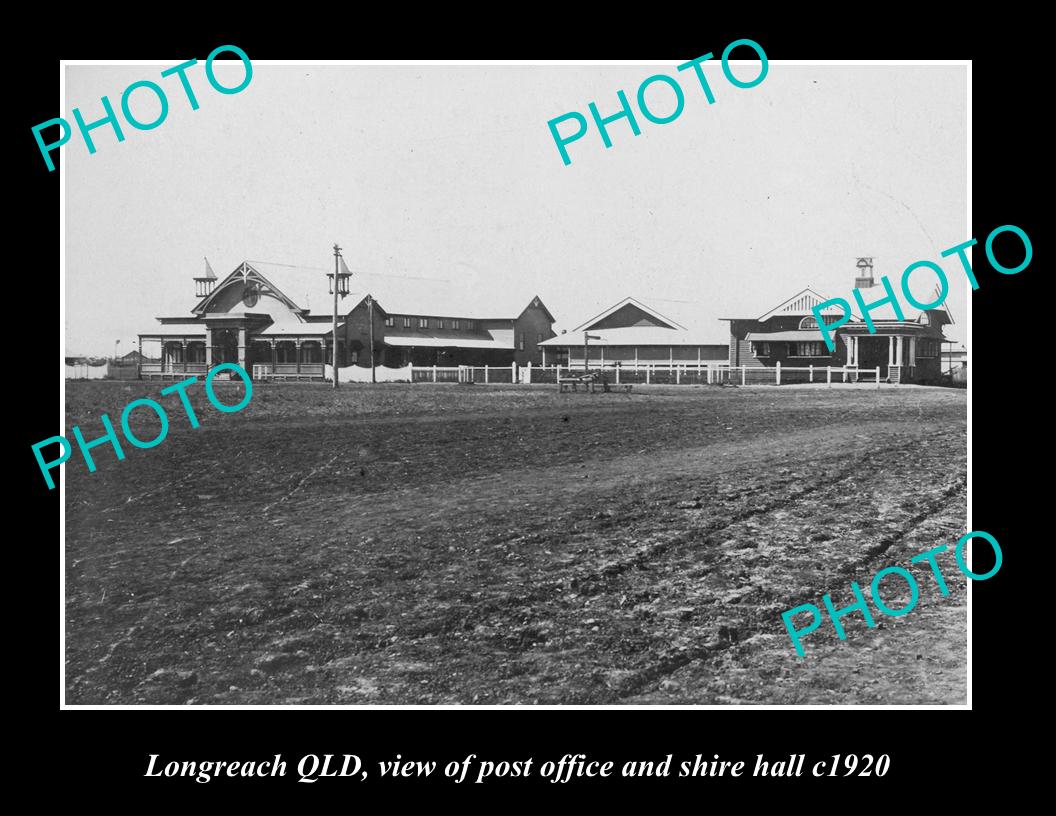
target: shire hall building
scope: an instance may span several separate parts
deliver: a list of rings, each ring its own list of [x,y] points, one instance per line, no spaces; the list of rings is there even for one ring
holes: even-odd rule
[[[889,302],[873,308],[868,312],[875,330],[871,332],[855,299],[847,298],[853,313],[847,323],[833,330],[835,349],[829,352],[812,309],[830,299],[809,286],[755,318],[725,318],[729,324],[729,364],[732,368],[749,367],[849,367],[865,370],[879,369],[880,379],[893,383],[933,383],[941,380],[942,345],[952,343],[944,336],[943,327],[954,321],[945,306],[926,310],[915,309],[903,302],[900,316]],[[855,286],[866,305],[878,302],[886,298],[886,290],[874,282],[872,258],[859,258]],[[829,305],[821,311],[827,325],[844,316],[841,309]]]
[[[328,377],[336,342],[338,368],[349,366],[468,365],[520,366],[541,363],[541,343],[553,336],[554,318],[538,296],[514,292],[460,291],[446,281],[356,273],[352,278],[350,293],[339,300],[336,339],[333,324],[333,292],[324,275],[246,260],[224,278],[218,278],[206,262],[206,273],[194,280],[198,301],[188,313],[158,316],[159,327],[139,335],[141,353],[146,342],[157,361],[141,363],[142,378],[175,379],[202,373],[223,362],[236,363],[258,380],[281,379],[321,380]]]

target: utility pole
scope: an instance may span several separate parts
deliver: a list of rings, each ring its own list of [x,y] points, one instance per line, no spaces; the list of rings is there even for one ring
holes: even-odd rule
[[[370,346],[371,383],[373,384],[376,382],[375,375],[375,352],[374,329],[374,312],[373,308],[374,304],[372,296],[368,295],[369,338]]]
[[[336,390],[339,384],[337,349],[337,326],[338,304],[338,295],[340,276],[339,263],[341,247],[334,243],[335,269],[333,283],[333,292],[334,296],[333,305],[332,344],[333,388]]]

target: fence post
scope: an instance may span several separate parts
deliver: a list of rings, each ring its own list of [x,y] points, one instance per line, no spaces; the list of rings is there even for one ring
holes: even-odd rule
[[[813,384],[814,378],[813,380],[814,374],[814,369],[813,364],[809,365],[809,382]]]
[[[676,385],[680,384],[680,381],[681,367],[676,367]]]
[[[514,361],[511,365],[511,383],[516,384],[518,381],[517,365]]]
[[[742,385],[743,387],[746,383],[746,366],[742,366]]]
[[[828,386],[831,387],[831,375],[832,371],[831,366],[831,365],[826,367],[827,369],[827,377],[826,381]]]
[[[847,365],[843,366],[843,382],[846,383],[847,381]]]
[[[432,380],[435,384],[437,381],[437,366],[433,364],[432,369]]]
[[[878,365],[875,370],[876,374],[876,389],[879,390],[880,388],[880,369]]]
[[[650,375],[652,367],[651,365],[647,365],[646,368],[646,384],[650,384]]]
[[[615,381],[616,385],[620,385],[620,370],[621,366],[616,365],[615,370]]]
[[[561,367],[559,363],[555,365],[555,382],[559,382],[560,378],[560,369]]]
[[[525,384],[531,384],[531,378],[532,364],[530,360],[529,360],[526,367],[525,376]]]
[[[488,385],[489,379],[489,367],[486,363],[484,366],[484,383]]]
[[[781,365],[780,361],[777,361],[776,366],[776,384],[780,386],[781,378]]]
[[[712,384],[712,367],[709,365],[707,369],[707,384]]]

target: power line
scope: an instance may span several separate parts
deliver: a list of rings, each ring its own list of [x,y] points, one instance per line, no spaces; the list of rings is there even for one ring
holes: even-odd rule
[[[262,264],[271,265],[289,268],[310,270],[319,271],[329,271],[327,268],[313,267],[285,264],[275,262],[263,261],[247,261],[247,263],[256,264]]]
[[[428,277],[399,275],[371,272],[359,273],[361,277],[365,276],[393,278],[408,280],[417,280],[450,283],[450,279],[440,279]],[[293,265],[267,261],[248,261],[246,263],[271,265],[288,268],[321,271],[327,272],[330,269],[317,267],[310,267],[299,265]]]
[[[390,274],[368,272],[370,273],[361,273],[361,276],[382,277],[410,280],[417,280],[450,283],[450,279],[439,279],[430,277],[398,275]]]

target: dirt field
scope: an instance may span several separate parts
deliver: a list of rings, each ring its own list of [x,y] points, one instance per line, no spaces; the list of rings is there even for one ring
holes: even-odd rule
[[[393,385],[332,389],[310,385],[258,386],[243,413],[221,414],[194,395],[201,428],[190,429],[174,396],[162,397],[173,421],[168,438],[153,450],[132,449],[120,463],[109,448],[95,448],[99,471],[89,474],[78,452],[66,467],[67,703],[480,703],[965,703],[966,586],[950,555],[939,560],[953,595],[945,600],[920,568],[921,603],[904,618],[878,617],[879,629],[847,617],[848,641],[840,642],[828,623],[805,640],[807,657],[796,658],[780,612],[831,592],[838,607],[851,603],[850,580],[867,587],[876,571],[958,537],[965,527],[965,391],[935,389],[637,388],[633,394],[557,394],[552,387]],[[116,424],[126,402],[159,392],[157,383],[68,382],[68,425],[80,423],[89,440],[102,433],[97,414],[107,410]],[[236,403],[241,387],[227,385],[220,398]],[[154,435],[145,420],[132,426],[143,439]],[[889,605],[901,607],[891,580]]]

